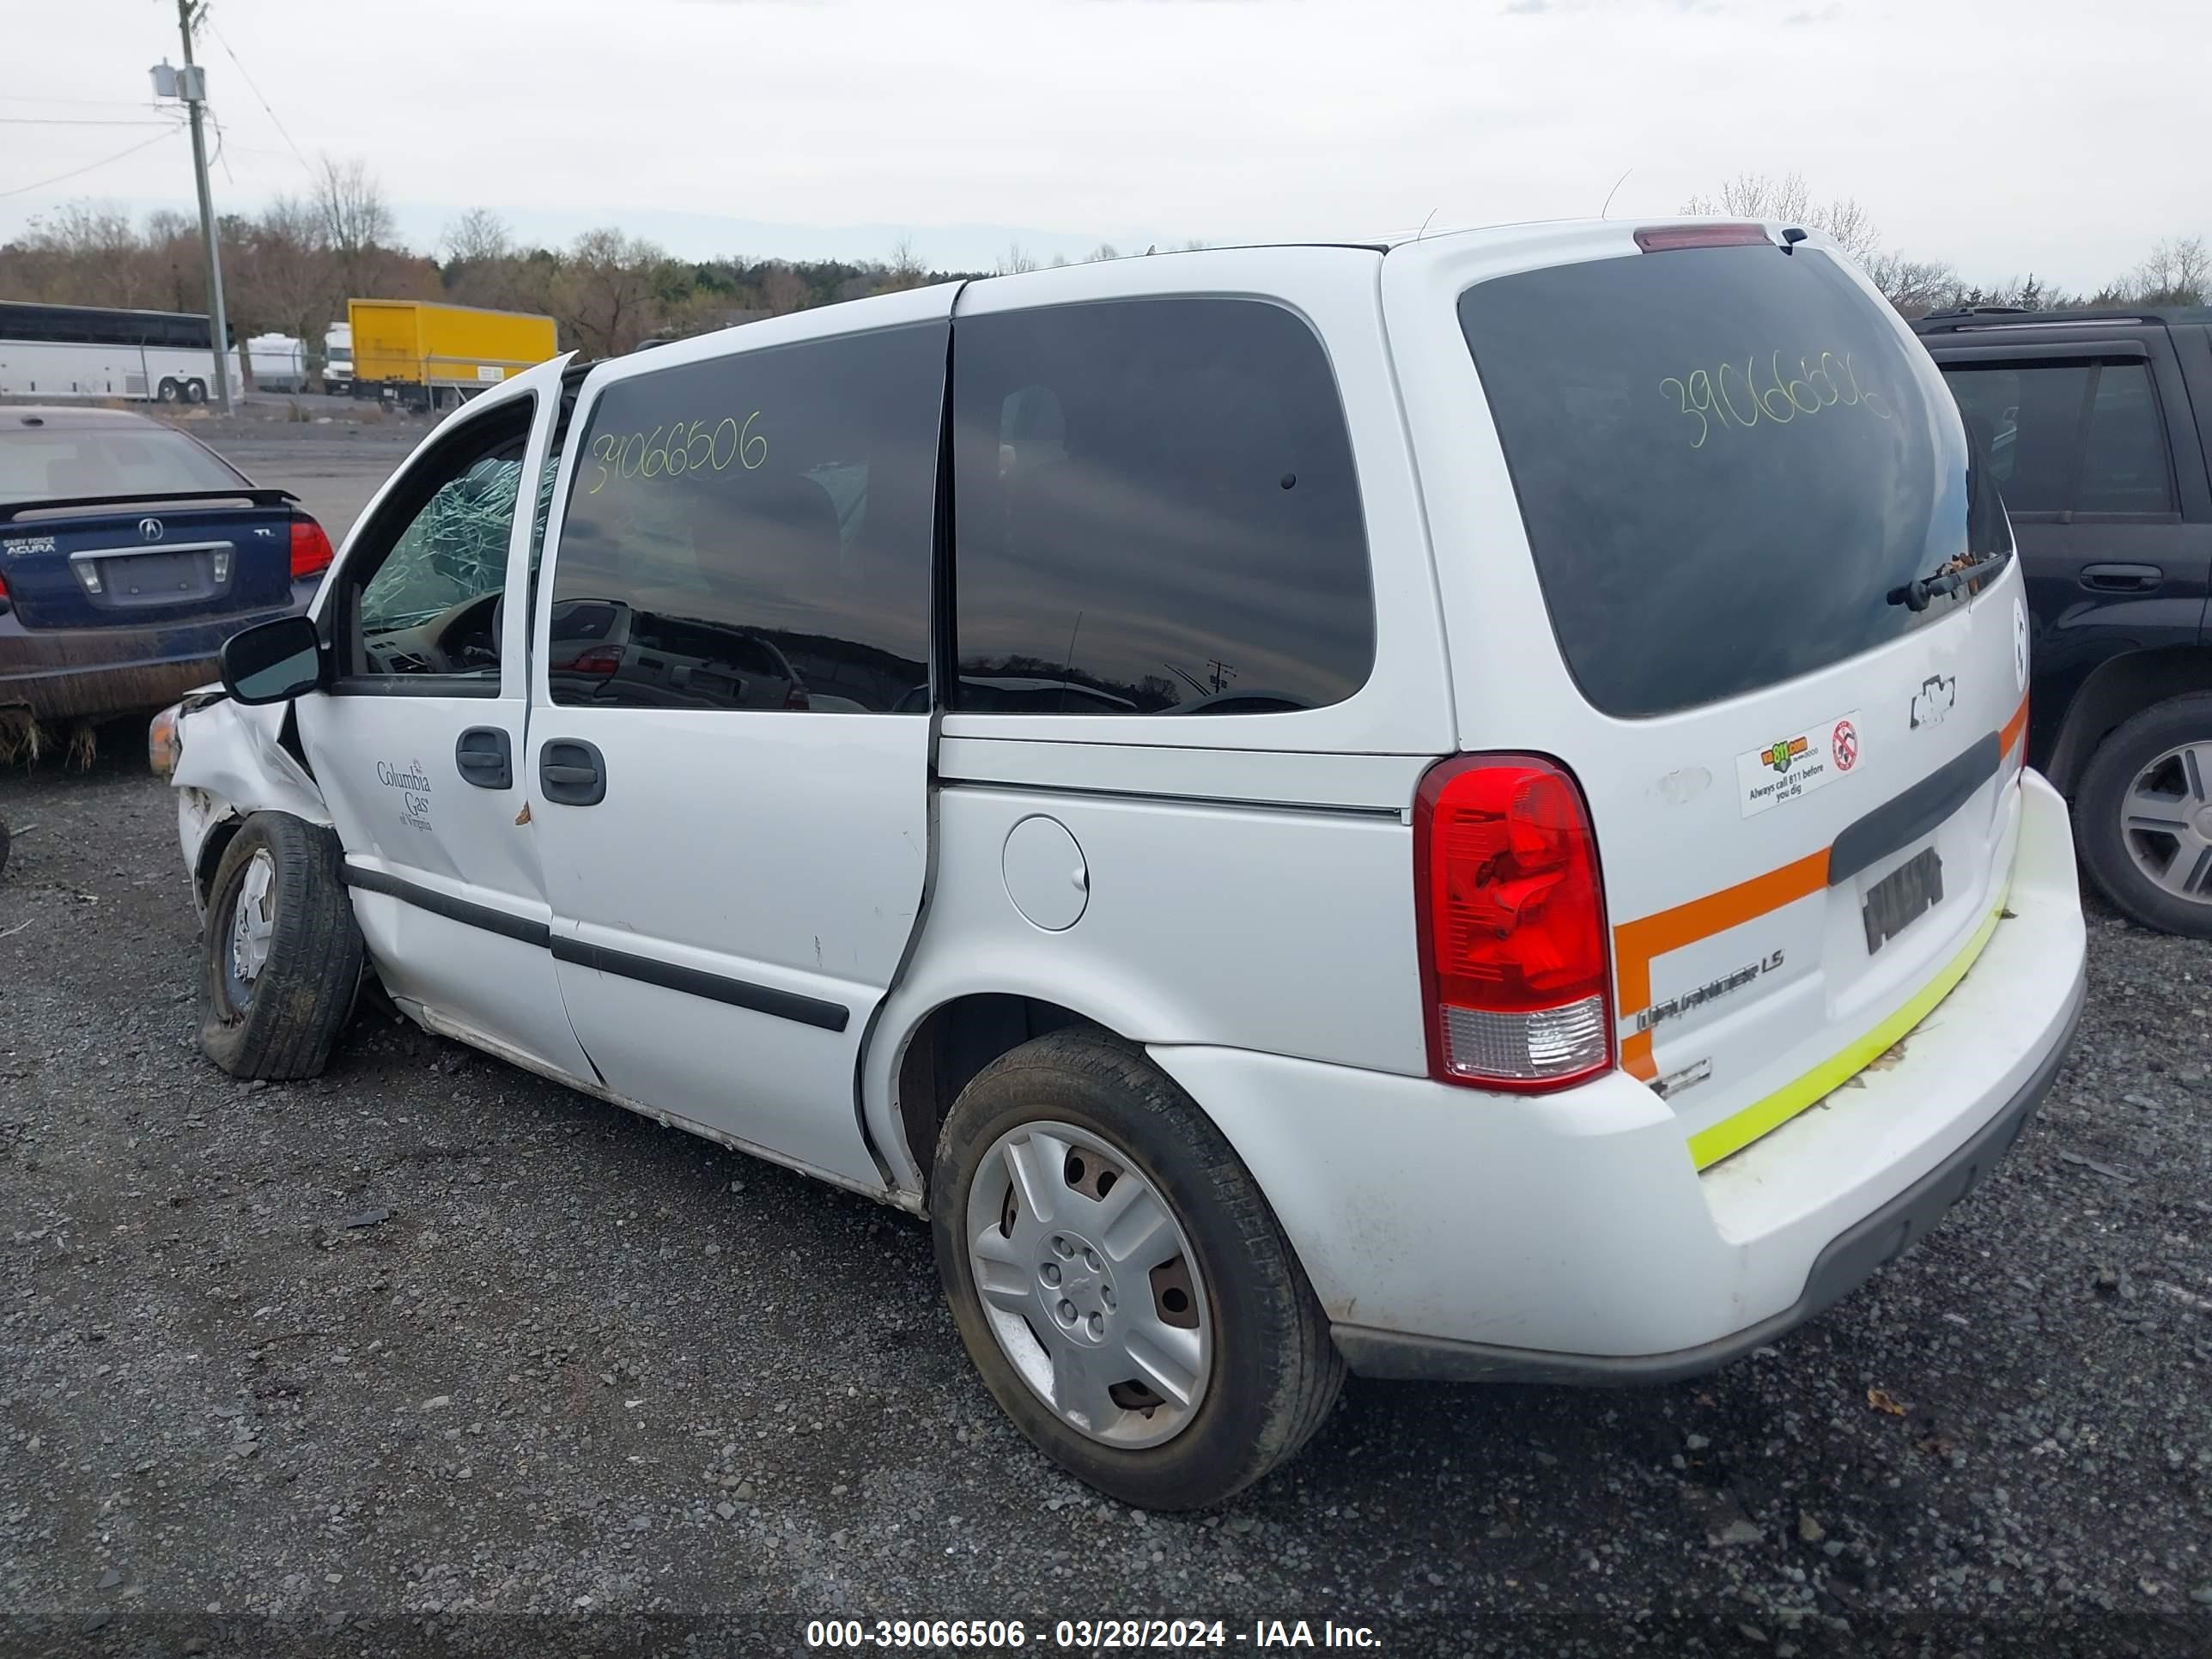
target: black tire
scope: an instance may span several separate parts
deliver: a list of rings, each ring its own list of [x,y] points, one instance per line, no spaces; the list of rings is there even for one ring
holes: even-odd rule
[[[2098,886],[2116,907],[2136,922],[2160,931],[2199,939],[2212,939],[2212,890],[2200,902],[2164,890],[2139,867],[2130,850],[2124,824],[2127,796],[2138,775],[2164,754],[2186,743],[2212,743],[2212,693],[2191,693],[2155,704],[2129,719],[2103,739],[2084,770],[2075,795],[2075,829],[2081,857]]]
[[[184,391],[185,402],[193,404],[204,404],[208,399],[208,392],[206,383],[201,380],[195,378],[185,381]]]
[[[156,393],[157,399],[161,404],[172,404],[179,403],[182,397],[182,388],[179,381],[173,378],[165,377],[159,383]]]
[[[212,884],[203,930],[200,1000],[202,1049],[210,1060],[233,1076],[280,1080],[319,1075],[351,1012],[362,973],[363,945],[341,877],[343,854],[335,834],[285,813],[265,811],[249,817],[226,848]],[[242,1005],[232,990],[232,934],[235,909],[248,867],[264,852],[273,866],[268,908],[272,921],[265,960]]]
[[[939,1268],[964,1345],[997,1402],[1034,1444],[1076,1477],[1117,1500],[1149,1510],[1189,1510],[1222,1503],[1294,1455],[1322,1425],[1341,1387],[1345,1370],[1322,1309],[1258,1186],[1218,1130],[1188,1096],[1131,1047],[1095,1030],[1066,1030],[1031,1041],[989,1065],[963,1089],[939,1139],[930,1194]],[[1066,1423],[1023,1379],[1003,1352],[983,1310],[963,1231],[971,1188],[988,1152],[1007,1131],[1039,1120],[1056,1120],[1098,1135],[1126,1152],[1167,1201],[1200,1258],[1199,1271],[1210,1292],[1217,1332],[1207,1389],[1187,1425],[1164,1443],[1136,1450],[1105,1444]]]

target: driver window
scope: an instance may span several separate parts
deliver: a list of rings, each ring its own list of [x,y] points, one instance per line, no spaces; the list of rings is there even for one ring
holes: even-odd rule
[[[374,572],[361,587],[353,611],[356,628],[354,672],[366,677],[425,676],[498,682],[500,611],[531,410],[526,404],[478,438],[426,459],[417,486],[390,504],[398,529]]]

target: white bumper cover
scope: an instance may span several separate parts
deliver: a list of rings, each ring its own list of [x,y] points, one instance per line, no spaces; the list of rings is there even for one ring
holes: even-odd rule
[[[1556,1097],[1488,1097],[1430,1081],[1220,1048],[1161,1046],[1152,1057],[1207,1109],[1259,1182],[1297,1251],[1355,1370],[1377,1375],[1604,1381],[1657,1380],[1710,1369],[1820,1310],[1913,1242],[2004,1153],[2057,1073],[2083,995],[2084,929],[2065,803],[2042,778],[2028,772],[2008,911],[1966,977],[1910,1035],[1898,1064],[1863,1073],[1822,1102],[1701,1175],[1692,1165],[1682,1127],[1663,1101],[1624,1073]]]

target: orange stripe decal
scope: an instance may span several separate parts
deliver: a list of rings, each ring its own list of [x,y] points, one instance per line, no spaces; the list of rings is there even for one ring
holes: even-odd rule
[[[1631,1017],[1650,1006],[1651,966],[1653,958],[1754,920],[1824,888],[1827,884],[1830,852],[1823,850],[1724,890],[1615,927],[1613,932],[1620,1005],[1623,1017]],[[1651,1033],[1647,1028],[1621,1040],[1622,1068],[1648,1082],[1657,1077]],[[2000,731],[2001,756],[2008,754],[2025,732],[2029,710],[2029,700],[2025,696]]]
[[[2029,699],[2023,696],[2021,704],[2000,731],[2001,758],[2009,753],[2015,741],[2021,738],[2027,720],[2029,710]]]
[[[1747,922],[1826,887],[1830,854],[1826,848],[1735,885],[1658,913],[1615,926],[1613,937],[1620,1006],[1625,1015],[1647,1008],[1651,1000],[1650,965],[1654,957]],[[1640,1033],[1648,1060],[1650,1033]]]

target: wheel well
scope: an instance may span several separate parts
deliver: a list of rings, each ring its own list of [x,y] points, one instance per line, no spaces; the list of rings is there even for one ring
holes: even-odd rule
[[[2191,692],[2212,690],[2212,651],[2184,647],[2129,653],[2109,659],[2091,673],[2069,703],[2045,772],[2056,787],[2070,797],[2095,750],[2112,731],[2134,714],[2155,703]]]
[[[1097,1024],[1066,1007],[1039,999],[1014,994],[980,994],[958,998],[933,1011],[916,1030],[902,1058],[897,1081],[902,1127],[910,1152],[927,1183],[939,1132],[963,1089],[986,1066],[1004,1054],[1052,1030]]]
[[[195,866],[194,875],[198,898],[201,908],[204,910],[216,871],[228,846],[245,821],[243,816],[234,813],[211,824],[202,844]]]

